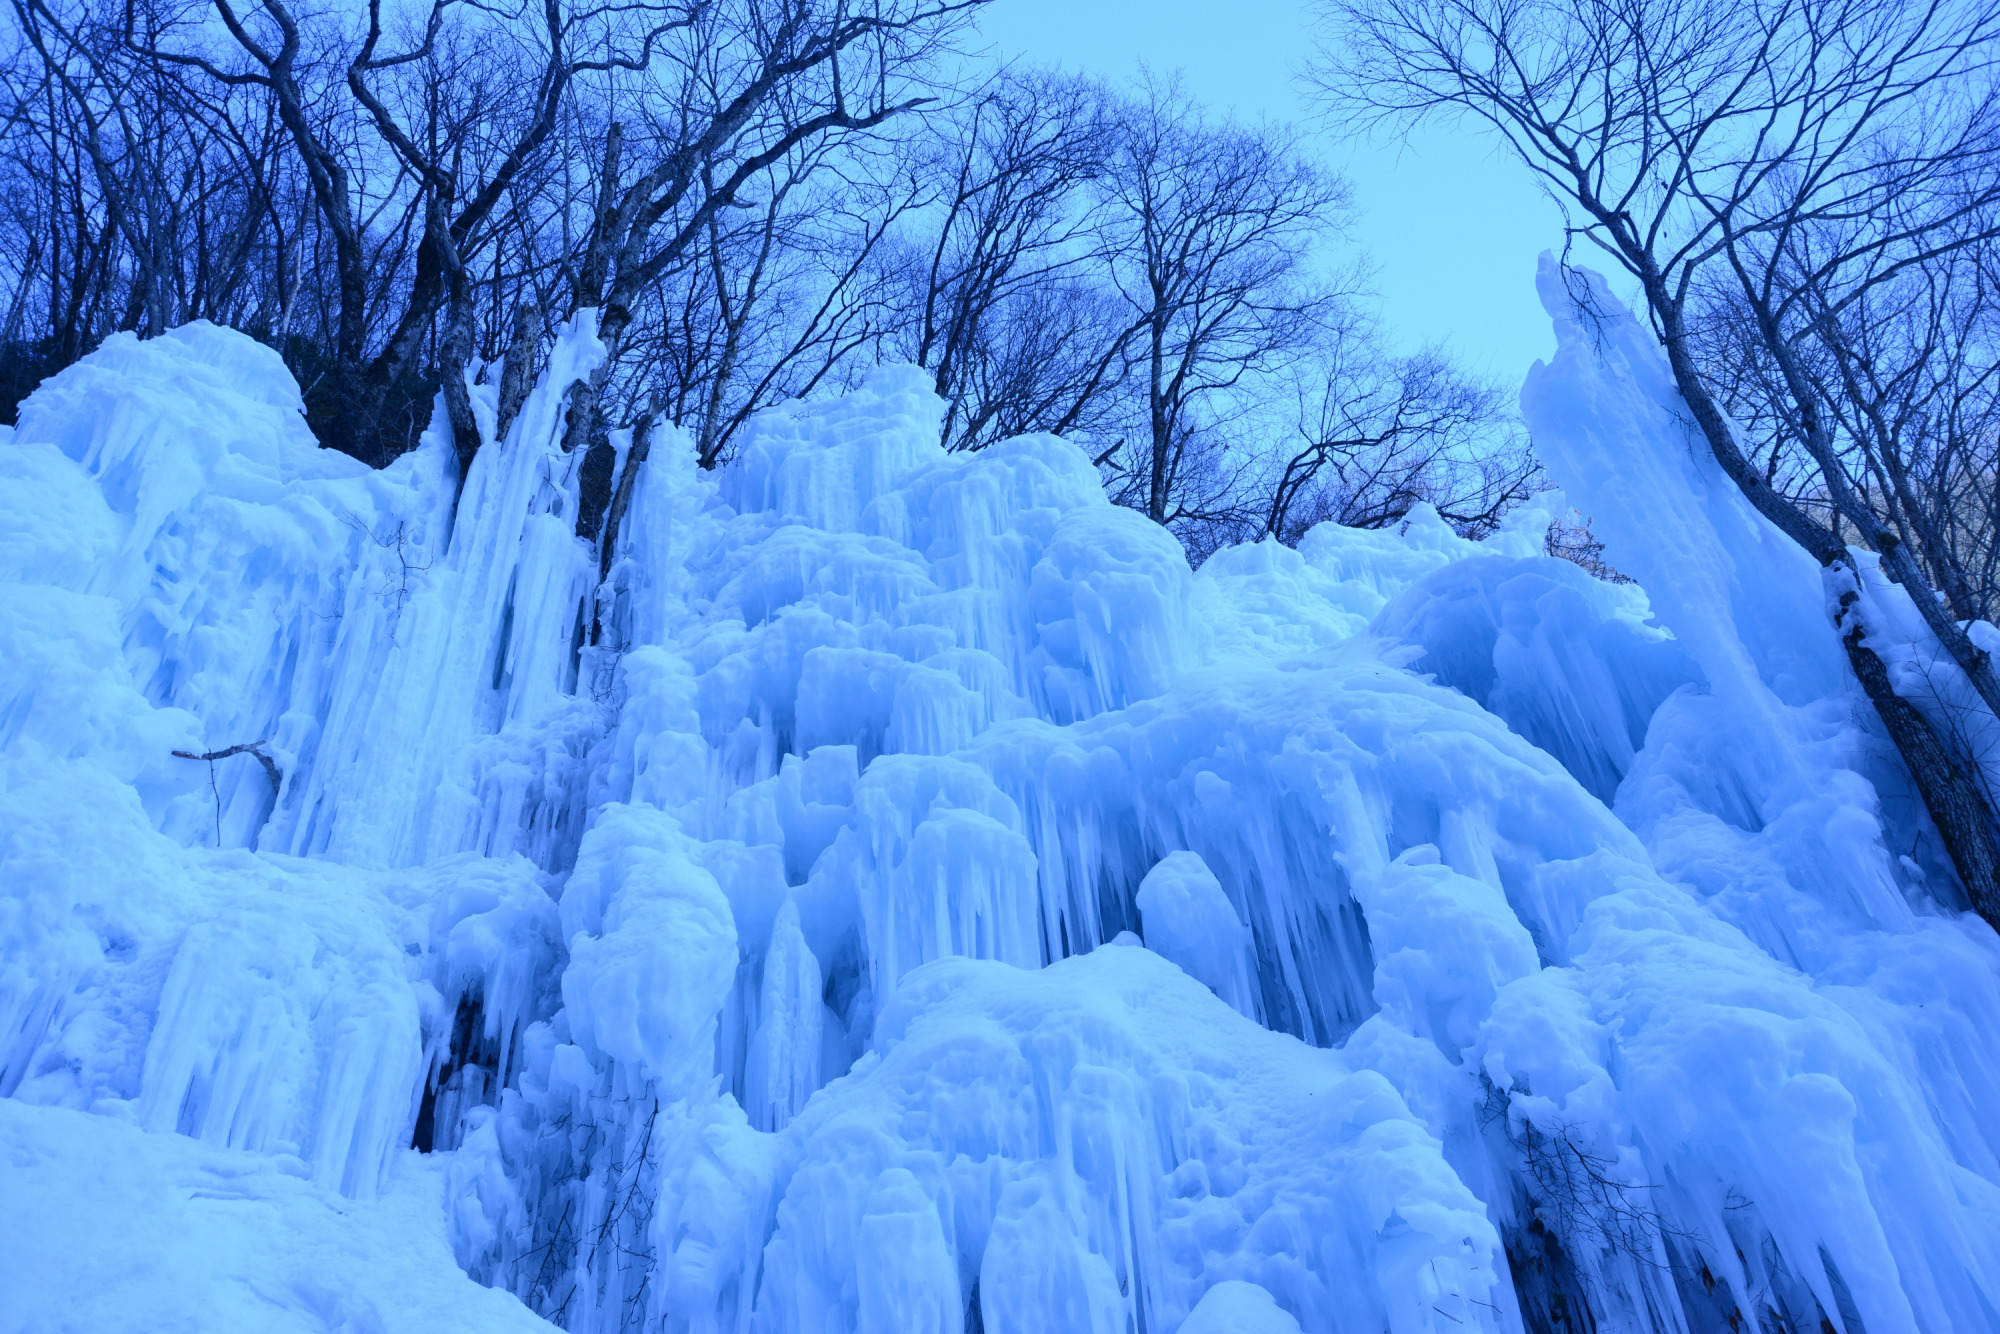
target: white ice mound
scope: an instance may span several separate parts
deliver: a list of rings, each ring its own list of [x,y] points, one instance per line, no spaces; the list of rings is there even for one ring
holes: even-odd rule
[[[1240,1012],[1254,1015],[1252,936],[1238,917],[1219,881],[1196,853],[1175,850],[1148,871],[1135,894],[1135,905],[1141,913],[1150,949],[1171,960]]]
[[[793,1124],[783,1144],[783,1198],[764,1257],[759,1329],[962,1330],[969,1301],[978,1300],[986,1330],[1121,1329],[1135,1310],[1172,1329],[1220,1276],[1247,1278],[1274,1294],[1308,1327],[1428,1327],[1439,1311],[1476,1328],[1501,1258],[1491,1223],[1385,1080],[1222,1010],[1205,990],[1145,949],[1110,949],[1061,961],[1038,973],[970,960],[942,961],[916,973],[879,1020],[871,1049],[849,1078],[828,1087]],[[931,1273],[910,1274],[912,1256],[937,1256]]]
[[[508,438],[484,442],[462,486],[441,436],[378,474],[314,449],[275,356],[206,326],[144,343],[122,336],[36,393],[0,456],[0,868],[0,1139],[54,1220],[29,1276],[41,1324],[105,1324],[113,1307],[242,1310],[241,1324],[432,1330],[467,1273],[494,1288],[482,1321],[553,1319],[570,1330],[995,1331],[1972,1330],[2000,1324],[2000,941],[1958,904],[1933,834],[1832,653],[1817,580],[1691,451],[1655,349],[1600,288],[1584,312],[1547,276],[1561,350],[1523,399],[1548,461],[1638,587],[1609,586],[1541,553],[1553,496],[1476,544],[1421,507],[1397,528],[1227,549],[1193,572],[1163,529],[1107,501],[1084,454],[1048,436],[947,455],[923,376],[889,367],[843,398],[787,405],[749,425],[739,461],[706,475],[670,426],[659,430],[608,560],[579,527],[580,461],[561,451],[564,393],[602,358],[591,311],[570,323]],[[205,1199],[220,1181],[337,1259],[320,1270]],[[131,1189],[64,1188],[129,1159]],[[102,1301],[62,1298],[115,1270]]]
[[[527,1334],[550,1327],[504,1293],[482,1288],[457,1270],[438,1226],[441,1181],[414,1156],[400,1166],[381,1198],[362,1204],[304,1181],[296,1158],[229,1152],[173,1136],[149,1135],[107,1118],[0,1099],[0,1209],[14,1221],[0,1255],[0,1283],[7,1295],[0,1327],[10,1331],[218,1331],[269,1334],[418,1330],[447,1334]]]
[[[1180,1327],[1180,1334],[1296,1334],[1300,1327],[1297,1321],[1258,1286],[1238,1280],[1225,1280],[1211,1287]]]

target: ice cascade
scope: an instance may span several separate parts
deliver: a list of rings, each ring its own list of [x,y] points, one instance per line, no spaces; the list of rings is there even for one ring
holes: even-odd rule
[[[604,357],[588,310],[563,329],[527,405],[462,478],[443,434],[378,473],[315,446],[278,356],[235,333],[197,324],[144,343],[122,334],[36,391],[0,452],[0,1202],[0,1216],[37,1219],[33,1242],[0,1248],[0,1291],[29,1294],[20,1328],[185,1327],[870,1332],[1887,1331],[2000,1329],[2000,944],[1964,907],[1931,829],[1836,651],[1819,570],[1741,502],[1691,435],[1656,348],[1601,285],[1544,268],[1560,350],[1523,391],[1538,449],[1562,485],[1476,544],[1421,507],[1395,528],[1227,548],[1193,571],[1166,531],[1108,501],[1086,455],[1052,436],[946,454],[925,377],[891,366],[847,394],[766,412],[715,473],[663,424],[616,533],[590,531],[578,460],[561,450],[566,392]],[[1624,586],[1545,555],[1541,532],[1561,504],[1589,513]],[[1885,625],[1901,593],[1856,563]],[[490,438],[495,388],[471,386]]]

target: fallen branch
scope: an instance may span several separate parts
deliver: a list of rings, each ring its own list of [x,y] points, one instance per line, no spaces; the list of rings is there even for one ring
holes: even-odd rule
[[[268,743],[268,739],[236,745],[223,749],[200,754],[179,750],[172,751],[172,756],[211,763],[242,753],[252,754],[259,760],[266,772],[275,793],[281,789],[281,774],[273,758],[261,749]]]
[[[172,756],[208,763],[215,808],[216,846],[220,849],[222,840],[221,817],[221,804],[214,766],[216,761],[243,753],[252,754],[261,762],[276,794],[281,789],[281,775],[273,758],[263,751],[262,747],[269,743],[267,739],[200,754],[179,750],[171,751]]]

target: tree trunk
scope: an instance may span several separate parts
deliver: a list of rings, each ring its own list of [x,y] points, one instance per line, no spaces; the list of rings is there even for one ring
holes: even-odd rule
[[[607,577],[613,561],[616,539],[628,510],[640,471],[649,456],[652,435],[660,410],[656,401],[648,407],[634,424],[632,438],[609,505],[600,542],[600,579]]]
[[[1907,767],[1974,907],[1988,923],[2000,931],[2000,822],[1970,762],[1956,756],[1921,711],[1895,692],[1880,657],[1861,643],[1865,630],[1850,610],[1856,596],[1850,593],[1841,599],[1846,626],[1835,625],[1854,673]],[[1848,564],[1849,556],[1837,535],[1777,495],[1748,463],[1735,442],[1725,417],[1695,369],[1681,312],[1656,269],[1647,265],[1641,276],[1649,302],[1660,321],[1665,350],[1678,387],[1720,466],[1758,512],[1807,550],[1824,567]]]
[[[1938,829],[1974,909],[1994,928],[2000,929],[2000,838],[1996,838],[1993,812],[1975,775],[1959,762],[1920,710],[1894,692],[1880,657],[1862,643],[1864,629],[1857,623],[1841,637],[1851,665],[1908,767],[1924,804]],[[1843,607],[1856,600],[1851,591],[1842,598]]]
[[[534,350],[534,329],[540,309],[535,303],[524,301],[516,306],[500,384],[496,426],[496,440],[503,440],[525,402],[532,385],[532,365]]]
[[[466,379],[466,371],[470,356],[473,317],[469,295],[456,293],[448,308],[446,333],[440,359],[442,391],[459,466],[460,486],[467,476],[481,441]]]
[[[1165,330],[1163,321],[1156,317],[1153,322],[1150,355],[1151,359],[1149,396],[1151,449],[1148,502],[1148,515],[1157,523],[1165,523],[1169,486],[1168,474],[1172,421],[1162,383],[1165,374],[1164,359]]]

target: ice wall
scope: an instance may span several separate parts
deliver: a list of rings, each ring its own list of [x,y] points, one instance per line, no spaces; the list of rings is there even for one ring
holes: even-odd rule
[[[1474,544],[1422,509],[1396,528],[1226,549],[1193,572],[1164,530],[1108,502],[1085,455],[1047,436],[949,456],[923,376],[888,367],[846,397],[785,406],[751,423],[738,461],[706,474],[670,426],[657,432],[606,574],[579,523],[578,461],[560,450],[565,391],[603,356],[589,311],[564,330],[524,411],[461,479],[441,436],[377,474],[315,449],[275,355],[208,325],[107,346],[36,393],[1,450],[0,715],[0,1090],[43,1117],[0,1126],[63,1171],[179,1133],[245,1170],[254,1197],[383,1211],[433,1254],[571,1330],[950,1330],[1971,1329],[2000,1327],[2000,1146],[1984,1112],[2000,1093],[2000,941],[1969,917],[1834,648],[1818,576],[1705,468],[1644,332],[1605,293],[1543,278],[1561,349],[1523,396],[1540,449],[1636,586],[1609,586],[1541,553],[1553,496]]]

